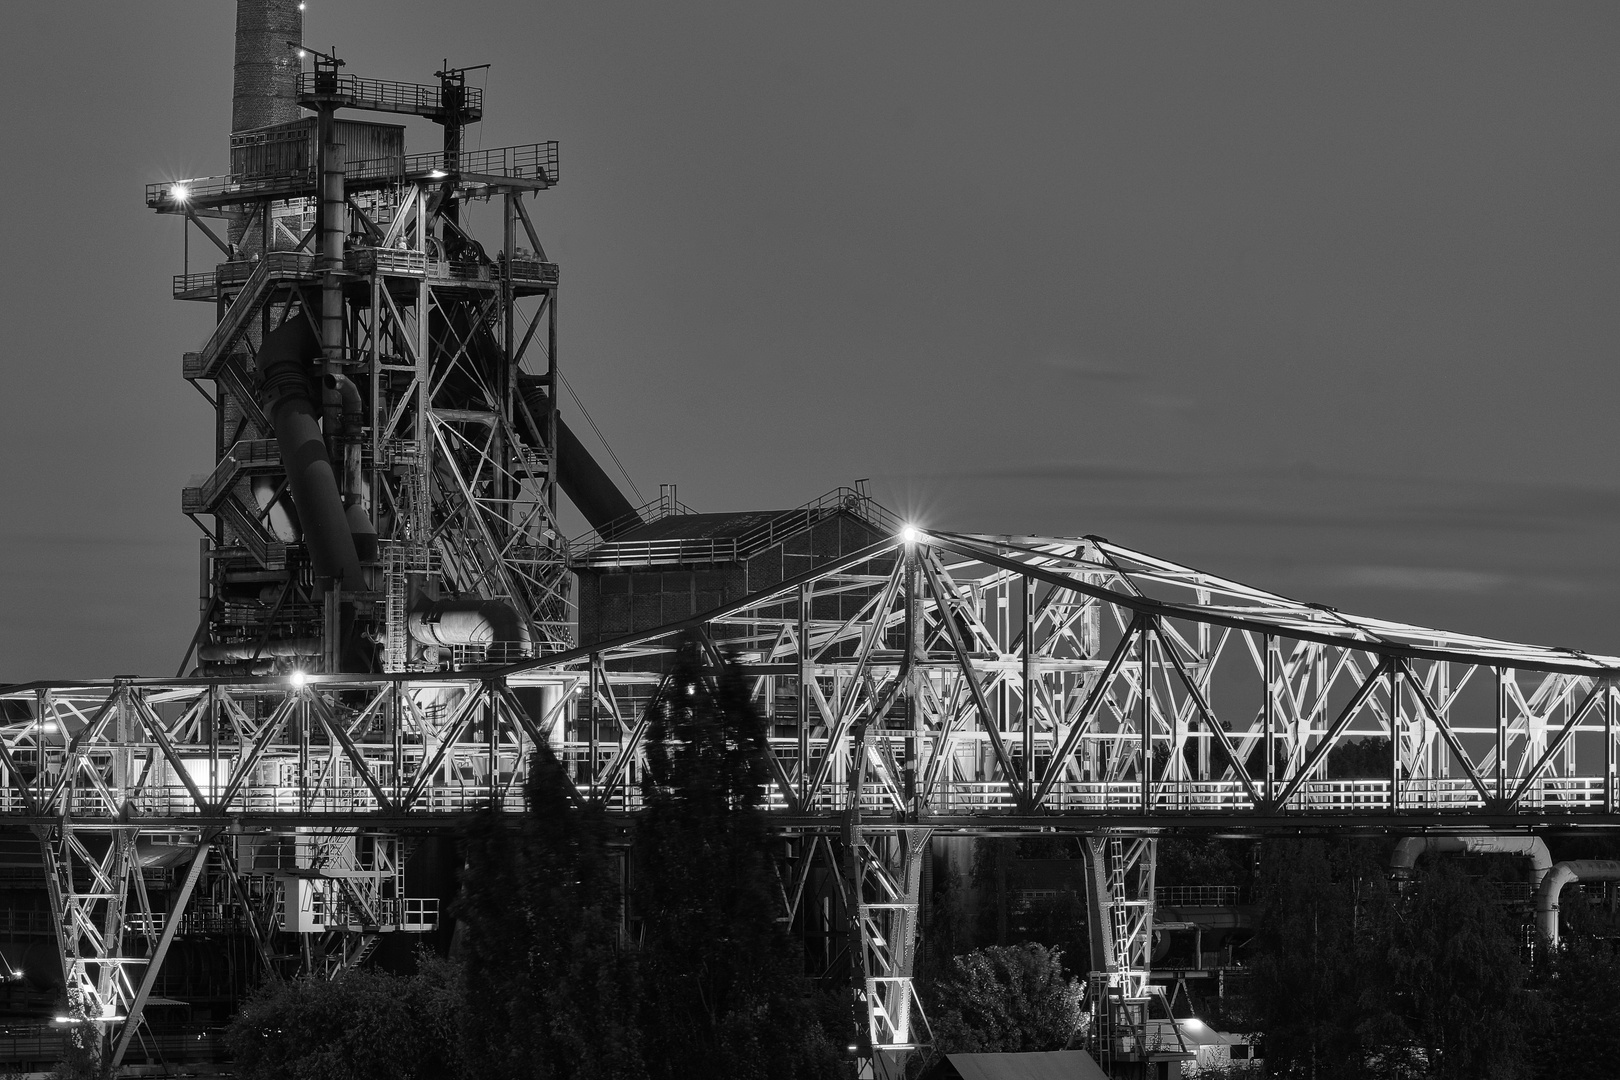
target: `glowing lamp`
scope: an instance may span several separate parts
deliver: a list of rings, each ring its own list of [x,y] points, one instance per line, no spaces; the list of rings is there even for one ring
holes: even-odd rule
[[[306,673],[300,669],[295,669],[290,673],[289,680],[290,685],[295,689],[301,689],[306,685],[307,679]]]
[[[920,536],[919,530],[913,526],[908,524],[903,527],[901,531],[901,539],[907,544],[914,544],[919,540]]]
[[[438,179],[446,177],[448,175],[443,169],[433,169],[427,174],[430,179]]]
[[[176,183],[170,187],[169,194],[172,200],[176,202],[185,202],[189,196],[189,191],[185,185]]]

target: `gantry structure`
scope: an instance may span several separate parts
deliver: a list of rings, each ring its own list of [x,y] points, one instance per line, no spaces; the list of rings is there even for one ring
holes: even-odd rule
[[[1097,539],[961,535],[900,526],[866,504],[841,510],[891,534],[696,615],[512,665],[470,672],[326,674],[36,685],[0,693],[15,723],[0,741],[0,805],[15,824],[39,830],[52,863],[65,959],[88,1017],[112,1016],[119,1047],[132,1037],[167,939],[185,920],[200,874],[231,898],[271,971],[299,966],[286,937],[323,935],[325,963],[339,968],[363,956],[369,938],[410,917],[393,873],[401,838],[454,827],[483,806],[518,812],[530,754],[542,742],[564,761],[580,801],[628,821],[638,812],[643,742],[674,652],[690,637],[743,669],[770,734],[768,809],[782,842],[782,917],[809,920],[806,884],[819,874],[833,881],[875,1057],[890,1064],[927,1036],[911,985],[922,862],[932,837],[1059,833],[1087,837],[1100,998],[1118,1003],[1097,1028],[1121,1047],[1143,1047],[1152,928],[1152,839],[1170,830],[1247,835],[1332,831],[1482,833],[1617,826],[1615,695],[1620,658],[1504,642],[1366,618],[1294,601]],[[1327,779],[1334,747],[1370,735],[1390,740],[1388,775],[1370,779]],[[183,852],[162,904],[140,890],[145,845]]]
[[[0,686],[0,817],[38,848],[61,972],[63,1020],[103,1044],[114,1068],[138,1053],[176,941],[224,936],[245,942],[260,976],[343,975],[392,935],[436,928],[438,896],[411,894],[405,868],[424,839],[455,834],[476,811],[519,812],[532,755],[543,744],[564,763],[578,800],[628,827],[640,810],[644,741],[678,650],[695,639],[713,666],[739,665],[766,725],[782,919],[821,943],[826,973],[851,979],[867,1015],[862,1055],[874,1075],[895,1075],[928,1030],[912,985],[926,859],[943,839],[1061,833],[1083,841],[1092,943],[1093,1053],[1118,1074],[1185,1052],[1150,984],[1156,837],[1174,830],[1226,835],[1339,831],[1468,834],[1618,826],[1615,725],[1620,659],[1445,633],[1306,605],[1098,539],[954,534],[899,522],[859,490],[842,489],[791,511],[703,516],[669,498],[633,509],[558,416],[558,280],[525,202],[560,182],[555,142],[469,151],[463,132],[483,116],[484,96],[448,63],[425,84],[347,75],[338,56],[301,49],[302,15],[290,0],[239,0],[236,104],[228,174],[150,184],[145,201],[219,249],[214,269],[175,277],[174,297],[214,304],[217,326],[182,362],[216,414],[210,471],[184,490],[181,507],[202,528],[200,619],[178,677]],[[1334,748],[1368,735],[1389,739],[1388,771],[1378,778],[1329,779]],[[441,146],[407,155],[402,128],[358,113],[415,116],[442,126]],[[557,525],[560,491],[593,528],[570,542]],[[480,238],[474,218],[494,218],[498,234]]]
[[[563,539],[556,518],[560,433],[554,403],[558,266],[548,260],[523,200],[559,182],[557,144],[545,142],[482,150],[464,149],[464,128],[483,117],[483,97],[462,69],[441,69],[434,84],[388,82],[343,74],[340,59],[282,42],[283,57],[312,56],[314,71],[290,71],[281,110],[309,114],[233,133],[229,174],[149,184],[146,203],[160,213],[182,216],[225,256],[213,270],[176,276],[174,297],[215,304],[219,323],[199,349],[183,354],[183,373],[216,409],[215,467],[183,491],[182,508],[203,530],[202,612],[191,652],[199,674],[326,670],[419,671],[554,652],[570,645]],[[402,126],[350,118],[353,113],[422,116],[443,127],[442,149],[406,155]],[[493,205],[501,231],[488,247],[474,234],[471,206]],[[609,517],[632,509],[609,483]],[[227,224],[224,237],[208,225],[211,217]]]

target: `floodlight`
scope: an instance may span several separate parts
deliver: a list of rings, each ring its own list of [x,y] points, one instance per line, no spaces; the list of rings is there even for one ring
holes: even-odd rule
[[[169,193],[172,200],[176,202],[185,202],[189,196],[189,192],[186,185],[177,183],[171,186]]]
[[[305,686],[307,679],[306,673],[300,669],[294,669],[289,676],[289,683],[295,689],[299,689]]]
[[[915,544],[919,539],[921,534],[918,529],[911,525],[907,524],[901,529],[901,539],[908,544]]]
[[[428,178],[435,179],[445,178],[448,174],[443,169],[433,169],[427,174]]]

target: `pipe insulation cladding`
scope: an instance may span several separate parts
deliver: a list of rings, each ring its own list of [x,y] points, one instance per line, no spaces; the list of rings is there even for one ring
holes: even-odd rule
[[[462,599],[456,600],[426,601],[409,613],[407,623],[409,635],[418,643],[443,647],[504,645],[518,657],[532,656],[532,635],[527,621],[507,602],[490,599]]]
[[[557,440],[556,455],[558,484],[591,526],[600,531],[612,526],[621,532],[642,523],[633,506],[560,415],[557,419]],[[519,391],[528,414],[524,419],[525,435],[538,447],[550,444],[546,431],[534,431],[527,420],[532,417],[535,423],[542,424],[550,409],[549,394],[537,376],[519,374]]]
[[[1620,861],[1608,860],[1576,860],[1557,863],[1543,879],[1536,893],[1536,915],[1538,935],[1556,950],[1559,943],[1559,921],[1560,895],[1565,885],[1575,881],[1620,880]]]
[[[289,638],[285,639],[270,639],[264,642],[238,642],[202,645],[198,650],[199,661],[212,663],[320,656],[323,651],[323,644],[319,638]]]
[[[1421,855],[1449,853],[1521,855],[1529,861],[1527,879],[1532,888],[1538,887],[1552,866],[1551,854],[1542,838],[1531,836],[1452,835],[1436,836],[1406,837],[1397,842],[1390,859],[1390,870],[1400,878],[1409,875]]]
[[[277,438],[315,576],[346,582],[350,589],[362,588],[363,578],[356,545],[320,425],[310,377],[313,362],[322,355],[320,344],[305,319],[292,319],[266,335],[257,357],[261,394]]]

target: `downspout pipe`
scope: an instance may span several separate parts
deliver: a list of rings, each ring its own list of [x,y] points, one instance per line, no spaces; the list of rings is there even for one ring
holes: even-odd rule
[[[1523,856],[1530,862],[1527,878],[1532,888],[1537,888],[1553,865],[1549,852],[1543,840],[1533,836],[1424,836],[1402,838],[1396,845],[1389,862],[1392,873],[1398,877],[1408,877],[1422,854],[1506,854]]]
[[[635,509],[611,478],[585,447],[579,438],[559,416],[557,420],[557,447],[552,449],[556,456],[558,484],[593,529],[602,530],[614,525],[621,531],[642,523]],[[530,417],[538,424],[542,424],[550,409],[549,395],[536,376],[519,375],[519,391]],[[536,446],[545,446],[547,442],[544,432],[533,430],[525,418],[523,433]]]
[[[1536,915],[1538,935],[1555,950],[1559,943],[1559,921],[1560,895],[1564,886],[1572,881],[1620,880],[1620,861],[1608,860],[1576,860],[1558,863],[1543,879],[1536,893]]]
[[[532,657],[533,643],[528,622],[509,604],[500,600],[471,598],[473,599],[426,601],[411,611],[407,619],[408,631],[413,640],[425,645],[445,647],[462,646],[484,647],[497,653],[492,659],[509,661]]]
[[[361,444],[364,409],[359,389],[351,378],[329,370],[323,380],[323,420],[329,443],[329,453],[336,459],[340,491],[350,532],[361,563],[376,563],[379,548],[377,531],[368,512],[369,495],[362,466]]]
[[[310,385],[311,366],[321,355],[321,345],[304,319],[292,319],[266,335],[257,358],[261,394],[278,441],[315,576],[343,582],[350,590],[363,587],[362,570],[335,475],[320,428],[318,400]]]

